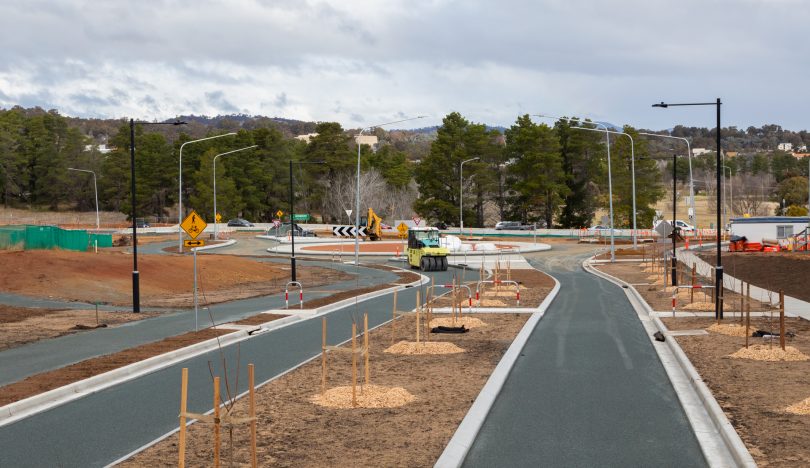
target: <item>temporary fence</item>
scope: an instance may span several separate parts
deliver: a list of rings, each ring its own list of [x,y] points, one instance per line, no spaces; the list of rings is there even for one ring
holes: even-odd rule
[[[53,226],[20,225],[0,226],[0,249],[6,250],[15,249],[24,250],[47,249],[60,249],[78,251],[85,251],[99,247],[112,247],[112,234],[89,233],[85,230],[68,230]]]

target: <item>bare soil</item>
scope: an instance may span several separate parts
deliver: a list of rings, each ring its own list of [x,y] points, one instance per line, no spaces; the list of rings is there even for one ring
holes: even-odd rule
[[[138,314],[122,311],[111,312],[99,311],[97,324],[95,310],[54,309],[14,307],[0,304],[0,351],[43,339],[53,338],[82,331],[83,327],[95,327],[99,325],[114,326],[150,317],[152,314],[144,313]]]
[[[786,408],[810,397],[810,361],[770,362],[727,357],[744,347],[745,338],[709,332],[710,335],[669,337],[677,340],[710,389],[759,466],[790,467],[810,465],[810,415],[798,415],[787,413]],[[795,347],[804,354],[810,354],[810,322],[800,318],[786,318],[786,330],[796,333],[795,339],[786,335],[787,345]],[[664,318],[664,323],[672,330],[707,328],[716,321],[705,318]],[[751,317],[752,328],[778,332],[778,319]],[[761,338],[749,338],[749,343],[778,347],[778,340],[772,343]]]
[[[672,288],[664,285],[662,276],[653,271],[644,270],[650,266],[632,262],[603,264],[594,265],[597,269],[618,277],[632,284],[654,310],[662,311],[671,310]],[[714,311],[714,301],[711,289],[696,289],[693,296],[688,289],[679,289],[677,311]],[[723,310],[732,313],[741,311],[741,295],[725,288]],[[751,312],[775,310],[770,305],[751,299]],[[698,276],[696,282],[700,284],[709,284],[712,279]],[[703,303],[707,306],[702,308],[689,305],[691,300],[694,304]],[[690,277],[686,283],[692,282]],[[683,265],[680,270],[684,270]]]
[[[807,286],[810,282],[810,252],[780,252],[776,253],[740,252],[729,253],[723,252],[722,260],[725,272],[734,277],[765,289],[773,291],[783,290],[786,295],[805,301],[810,301],[810,290]],[[700,257],[712,264],[716,258],[714,254],[702,254]]]
[[[254,315],[232,323],[236,325],[259,325],[265,323],[283,318],[289,315],[261,313],[260,314]]]
[[[513,269],[510,274],[511,280],[516,281],[520,284],[520,303],[518,307],[513,285],[502,285],[502,293],[507,291],[513,294],[497,296],[497,300],[501,305],[481,305],[488,307],[514,307],[537,308],[553,287],[555,283],[551,277],[542,272],[532,269]],[[434,307],[451,307],[452,299],[449,293],[437,298],[434,303]],[[466,298],[466,288],[460,294],[464,314],[467,310],[468,302]],[[470,286],[473,297],[473,305],[476,305],[475,296],[476,281],[468,281],[464,284]],[[435,294],[441,294],[450,290],[436,288]],[[488,284],[486,291],[494,292],[497,288]],[[506,271],[501,271],[500,276],[501,280],[506,280]]]
[[[121,252],[84,253],[53,250],[39,250],[16,252],[0,252],[0,291],[32,296],[87,302],[98,302],[119,305],[131,305],[132,256]],[[200,256],[198,262],[200,287],[208,304],[278,293],[283,287],[289,275],[282,265],[231,256]],[[188,307],[193,302],[193,258],[189,256],[161,255],[140,255],[139,261],[141,305],[153,307]],[[309,287],[350,279],[351,275],[328,268],[302,266],[298,269],[299,279]]]
[[[451,342],[464,349],[463,353],[443,355],[397,355],[382,352],[392,343],[390,325],[370,332],[371,383],[388,387],[402,387],[415,396],[415,401],[396,408],[375,408],[339,409],[325,408],[312,403],[311,398],[320,391],[321,362],[317,359],[257,390],[258,436],[258,459],[261,466],[297,467],[302,466],[433,466],[488,377],[528,317],[524,314],[476,315],[489,325],[462,335],[442,335],[433,339]],[[186,463],[190,466],[212,466],[211,425],[196,423],[188,430]],[[122,466],[175,466],[177,462],[177,437],[176,433],[128,461]],[[243,426],[234,428],[232,443],[226,429],[223,433],[222,464],[249,465],[249,429]],[[329,356],[329,388],[351,384],[351,364],[346,355],[336,353]],[[405,318],[411,327],[398,323],[396,341],[412,339],[413,318]],[[243,399],[236,404],[233,414],[246,414],[248,402]]]
[[[100,374],[171,351],[185,347],[218,336],[233,333],[233,330],[204,329],[197,332],[191,332],[140,346],[116,353],[87,360],[55,370],[31,376],[21,381],[0,387],[0,407],[4,405]]]

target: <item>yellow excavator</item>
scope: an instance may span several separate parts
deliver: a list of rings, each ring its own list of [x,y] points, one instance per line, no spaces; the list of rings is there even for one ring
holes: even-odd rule
[[[382,219],[374,212],[372,208],[368,208],[368,216],[361,216],[361,225],[366,225],[366,234],[370,240],[375,241],[381,239],[382,232]]]

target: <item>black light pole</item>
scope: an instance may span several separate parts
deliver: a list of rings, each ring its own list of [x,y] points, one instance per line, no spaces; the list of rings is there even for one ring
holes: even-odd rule
[[[293,187],[294,183],[292,166],[293,168],[293,160],[289,160],[289,171],[290,189],[289,193],[290,199],[290,209],[289,213],[290,219],[291,247],[292,250],[291,255],[291,281],[296,281],[296,271],[295,248],[295,235],[293,213],[294,215],[294,191]],[[322,161],[295,161],[299,164],[326,164]]]
[[[182,121],[168,122],[137,122],[130,118],[130,142],[131,176],[131,192],[132,210],[131,214],[132,222],[133,260],[132,284],[133,298],[133,313],[140,313],[139,288],[139,274],[137,262],[137,243],[136,208],[136,187],[135,164],[135,124],[148,125],[184,125],[187,123]]]
[[[677,238],[679,229],[677,226],[677,218],[676,214],[677,198],[676,185],[677,175],[677,171],[676,167],[677,157],[675,153],[673,153],[673,212],[672,225],[673,229],[672,234],[672,248],[673,252],[671,266],[671,275],[672,279],[671,282],[672,286],[677,286],[677,270],[676,247]]]
[[[721,172],[722,168],[721,157],[721,99],[717,97],[716,102],[696,103],[682,103],[674,104],[662,102],[651,106],[664,108],[678,106],[716,106],[716,115],[717,119],[716,126],[716,183],[717,187],[716,220],[717,231],[716,238],[716,248],[717,252],[715,284],[717,291],[715,295],[715,317],[718,321],[723,319],[723,271],[721,253],[721,203],[722,183]]]

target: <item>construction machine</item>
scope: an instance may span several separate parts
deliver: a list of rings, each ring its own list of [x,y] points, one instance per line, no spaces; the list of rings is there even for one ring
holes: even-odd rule
[[[439,230],[434,227],[411,227],[408,231],[408,261],[411,268],[418,268],[424,271],[446,271],[448,267],[448,257],[449,252],[447,248],[441,246],[440,241]]]
[[[361,216],[361,225],[366,225],[366,232],[370,240],[375,241],[381,239],[382,223],[382,219],[374,212],[372,208],[368,208],[368,216]]]

